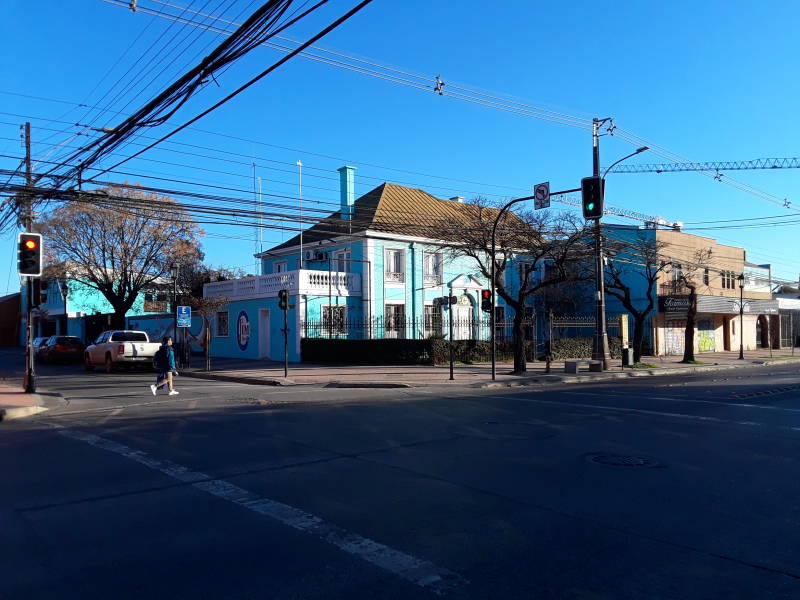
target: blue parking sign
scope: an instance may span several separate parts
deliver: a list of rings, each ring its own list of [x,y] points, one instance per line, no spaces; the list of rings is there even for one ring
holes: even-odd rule
[[[187,306],[177,306],[177,327],[191,327],[191,307]]]

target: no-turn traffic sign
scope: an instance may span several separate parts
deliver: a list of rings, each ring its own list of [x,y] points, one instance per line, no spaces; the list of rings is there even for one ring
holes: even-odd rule
[[[550,207],[550,186],[549,182],[544,182],[536,185],[534,188],[534,206],[535,210],[546,208]]]

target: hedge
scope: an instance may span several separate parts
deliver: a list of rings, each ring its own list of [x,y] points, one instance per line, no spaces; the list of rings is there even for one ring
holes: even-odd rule
[[[450,355],[450,346],[448,341],[440,338],[422,339],[397,339],[357,340],[314,338],[302,338],[301,343],[302,361],[321,363],[390,364],[448,364]],[[463,340],[455,340],[454,345],[454,360],[463,363],[489,362],[491,358],[491,346],[489,341]],[[498,361],[513,360],[513,352],[511,344],[507,342],[498,342],[496,346],[496,357]],[[529,361],[535,360],[535,353],[532,343],[526,341],[526,354]]]
[[[561,360],[573,358],[592,358],[593,340],[592,338],[579,337],[581,338],[564,338],[553,340],[550,349],[550,360]],[[609,346],[611,357],[615,359],[621,359],[621,339],[614,337],[609,337]]]
[[[432,340],[423,339],[419,340],[393,339],[366,340],[328,339],[320,338],[302,338],[301,343],[301,353],[303,361],[321,363],[389,364],[431,364],[432,348]]]
[[[306,362],[326,363],[377,364],[448,364],[450,355],[450,345],[448,340],[439,338],[425,339],[393,339],[359,340],[315,338],[302,338],[301,343],[302,360]],[[549,354],[551,360],[562,360],[572,358],[590,358],[592,354],[592,337],[554,339]],[[455,340],[454,345],[454,359],[461,363],[491,362],[491,346],[489,341],[465,340]],[[498,361],[513,361],[513,349],[510,342],[496,342],[496,357]],[[537,356],[532,342],[526,342],[526,357],[528,361],[546,360],[548,353],[541,353]],[[621,359],[621,342],[619,338],[609,337],[610,356],[615,359]]]

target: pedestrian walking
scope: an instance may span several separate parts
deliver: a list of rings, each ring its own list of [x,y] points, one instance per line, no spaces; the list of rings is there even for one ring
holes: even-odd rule
[[[172,345],[172,338],[166,335],[162,340],[162,344],[155,356],[155,363],[158,373],[156,383],[150,386],[150,390],[155,397],[157,390],[166,386],[169,391],[168,395],[176,395],[180,393],[173,388],[173,375],[178,375],[176,368],[174,351]]]

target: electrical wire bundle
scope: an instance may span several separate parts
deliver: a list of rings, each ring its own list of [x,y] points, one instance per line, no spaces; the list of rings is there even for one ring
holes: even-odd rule
[[[78,178],[82,170],[117,148],[141,128],[161,125],[176,113],[201,88],[214,79],[215,74],[226,68],[264,42],[327,2],[322,0],[296,17],[282,19],[294,0],[269,0],[257,10],[200,62],[139,109],[101,137],[68,157],[64,162],[70,163],[79,162],[81,166],[72,168],[67,174],[69,178]]]

